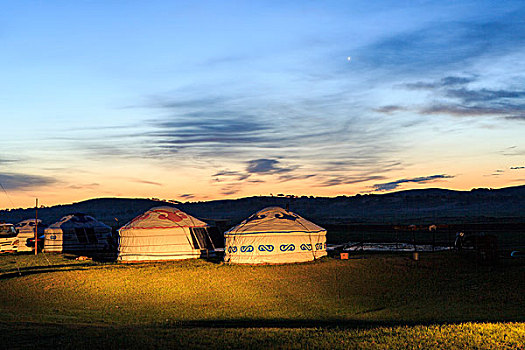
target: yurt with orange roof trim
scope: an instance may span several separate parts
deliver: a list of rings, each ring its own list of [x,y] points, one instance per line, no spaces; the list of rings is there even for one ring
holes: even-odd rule
[[[163,206],[153,208],[138,216],[124,226],[119,229],[119,236],[118,261],[127,262],[175,260],[197,258],[201,257],[214,248],[210,235],[210,225],[174,207]]]
[[[326,230],[294,213],[279,207],[270,207],[259,211],[225,233],[225,251],[224,262],[247,264],[273,264],[290,263],[311,261],[327,255],[326,248]]]

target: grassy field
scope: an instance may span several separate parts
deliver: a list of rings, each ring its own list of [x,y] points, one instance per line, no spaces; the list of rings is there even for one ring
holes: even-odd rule
[[[71,260],[59,255],[23,255],[5,254],[0,256],[0,329],[4,335],[2,344],[10,348],[29,347],[36,342],[40,347],[81,348],[157,348],[161,347],[276,348],[457,348],[523,348],[525,343],[525,266],[518,260],[504,260],[494,267],[477,265],[471,260],[453,252],[421,254],[420,261],[412,261],[408,255],[370,255],[348,260],[324,259],[310,263],[273,266],[238,266],[200,260],[132,265]]]

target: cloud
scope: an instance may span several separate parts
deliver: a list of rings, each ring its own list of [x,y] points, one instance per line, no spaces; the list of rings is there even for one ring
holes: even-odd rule
[[[511,157],[520,156],[518,157],[525,156],[525,149],[521,149],[516,147],[510,147],[506,149],[505,149],[499,152],[504,156],[508,156]]]
[[[281,166],[279,161],[275,159],[262,159],[257,159],[248,161],[247,164],[246,170],[248,173],[259,174],[275,174],[279,173],[290,172],[296,168],[290,167],[286,168],[286,167]]]
[[[373,191],[387,191],[392,190],[398,188],[401,184],[408,183],[426,183],[433,182],[437,180],[444,179],[453,178],[454,176],[442,174],[438,175],[433,175],[429,176],[404,179],[397,180],[392,182],[375,184],[372,187]]]
[[[342,176],[333,177],[328,179],[324,181],[319,185],[322,187],[327,187],[340,185],[347,184],[352,184],[370,181],[375,180],[382,180],[386,178],[381,175],[356,176],[346,176],[340,175]]]
[[[360,62],[365,62],[373,68],[382,68],[393,74],[401,72],[418,74],[422,72],[428,75],[437,72],[441,72],[445,69],[461,66],[481,57],[492,57],[504,55],[513,50],[523,45],[525,38],[525,24],[523,20],[525,13],[524,8],[519,8],[495,19],[481,20],[477,19],[460,21],[440,21],[408,31],[395,33],[389,36],[381,38],[372,44],[365,47],[353,56],[360,57]],[[445,79],[441,80],[441,85],[464,83],[455,79]],[[417,88],[426,88],[422,83]]]
[[[476,81],[476,78],[472,77],[451,76],[449,76],[441,79],[440,84],[441,82],[441,86],[446,87],[450,86],[463,85]]]
[[[302,180],[312,178],[317,176],[319,175],[311,174],[299,175],[285,174],[287,175],[283,175],[279,176],[277,180],[280,182],[284,182],[296,180]]]
[[[406,111],[407,109],[407,108],[402,106],[396,105],[388,105],[377,108],[374,109],[374,111],[381,113],[388,114],[395,113],[393,112]]]
[[[162,184],[157,182],[144,180],[133,180],[133,182],[147,184],[149,185],[162,186]]]
[[[18,161],[18,160],[11,159],[1,158],[0,159],[0,164],[5,164],[14,163]]]
[[[493,90],[484,88],[476,90],[462,88],[460,89],[446,89],[446,96],[448,97],[460,99],[463,103],[482,102],[486,102],[495,100],[510,99],[519,99],[525,97],[525,91],[521,90]]]
[[[427,106],[418,110],[419,113],[424,115],[445,114],[461,117],[492,116],[502,117],[508,120],[523,120],[525,116],[525,104],[517,103],[509,103],[502,101],[498,101],[492,102],[488,100],[485,102],[476,104],[460,103],[451,102]]]
[[[513,121],[525,121],[525,114],[521,115],[516,115],[506,116],[505,119]]]
[[[241,188],[240,184],[230,184],[221,188],[221,191],[220,191],[222,195],[232,195],[238,193],[241,189]]]
[[[217,172],[212,175],[213,177],[220,176],[237,176],[241,175],[241,173],[237,171],[223,170]]]
[[[222,176],[227,177],[236,177],[237,181],[241,181],[246,179],[250,177],[250,174],[237,171],[223,170],[213,174],[212,177],[216,177],[218,178]],[[216,179],[219,181],[220,183],[220,179]]]
[[[447,76],[437,81],[431,82],[433,81],[409,83],[401,84],[401,88],[402,87],[412,90],[432,90],[441,88],[468,84],[477,80],[475,77],[451,76]]]
[[[93,183],[89,184],[83,184],[71,185],[67,187],[75,190],[80,189],[93,189],[100,186],[100,184],[96,183]]]
[[[189,113],[179,117],[173,117],[166,121],[156,121],[152,122],[153,126],[159,130],[148,133],[147,136],[155,138],[157,143],[161,146],[171,146],[182,148],[190,146],[197,147],[201,146],[214,147],[221,147],[268,143],[270,140],[266,133],[268,128],[257,121],[254,116],[247,114],[240,114],[229,111],[216,112],[208,111],[200,113]]]
[[[434,105],[428,106],[418,110],[419,114],[428,115],[445,114],[449,115],[462,117],[463,116],[470,116],[468,117],[477,116],[494,115],[507,114],[509,111],[503,108],[498,108],[486,106],[469,106],[453,104],[443,104],[439,105]]]
[[[166,98],[159,96],[150,96],[149,99],[150,100],[146,107],[151,107],[155,108],[168,109],[190,110],[204,108],[216,107],[222,104],[223,98],[216,96],[211,96],[195,98]]]
[[[183,194],[179,195],[180,198],[187,199],[191,199],[195,197],[195,195],[193,194]]]
[[[459,117],[497,117],[510,121],[525,121],[525,90],[516,87],[523,86],[521,72],[515,69],[505,74],[499,74],[498,88],[493,88],[494,79],[484,80],[483,72],[488,72],[487,76],[502,64],[510,64],[506,58],[512,56],[513,61],[519,61],[524,51],[519,49],[525,44],[525,23],[522,19],[525,14],[525,7],[511,11],[496,19],[441,22],[411,31],[396,33],[377,41],[364,49],[365,56],[361,61],[368,62],[375,69],[384,68],[392,80],[405,80],[410,76],[443,76],[437,79],[401,83],[394,86],[412,90],[426,92],[427,101],[419,105],[396,103],[373,109],[377,113],[390,114],[401,111],[414,112],[421,115],[449,115]],[[489,69],[476,72],[469,71],[469,67],[477,67],[478,62],[489,63]],[[449,71],[454,73],[441,73]]]
[[[37,175],[32,175],[16,173],[0,173],[0,183],[5,190],[22,190],[29,189],[51,185],[57,183],[56,179],[49,177]]]
[[[417,90],[425,89],[433,92],[433,101],[423,106],[388,105],[373,110],[385,114],[389,114],[399,111],[413,111],[421,115],[447,115],[459,117],[467,117],[494,116],[503,118],[507,120],[525,121],[525,90],[505,89],[489,89],[485,88],[473,89],[464,86],[479,79],[471,77],[448,76],[436,81],[408,83],[400,85],[408,89]]]

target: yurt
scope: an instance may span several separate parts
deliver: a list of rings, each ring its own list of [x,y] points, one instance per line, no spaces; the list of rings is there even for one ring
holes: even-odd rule
[[[119,229],[119,236],[118,261],[127,262],[173,260],[197,258],[204,256],[215,248],[211,236],[212,227],[206,223],[187,214],[174,207],[163,206],[153,208],[135,218],[124,226]]]
[[[51,225],[45,229],[45,233],[44,252],[63,252],[84,253],[106,251],[110,249],[111,243],[111,228],[103,223],[88,215],[78,213],[65,216],[59,221]]]
[[[327,255],[326,250],[326,230],[294,213],[279,207],[269,207],[254,214],[236,226],[225,232],[225,262],[238,263],[242,264],[289,263],[310,261]]]
[[[17,251],[20,252],[29,251],[33,251],[34,247],[34,242],[32,246],[28,246],[27,243],[28,239],[35,239],[35,231],[38,230],[38,237],[45,234],[44,233],[45,226],[40,219],[34,220],[36,219],[26,219],[16,224],[16,228],[18,232],[17,236],[19,240]]]

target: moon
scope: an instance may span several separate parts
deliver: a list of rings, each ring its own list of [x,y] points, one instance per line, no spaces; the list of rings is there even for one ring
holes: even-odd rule
[[[351,60],[351,56],[348,56],[347,59],[348,62],[352,61]]]

